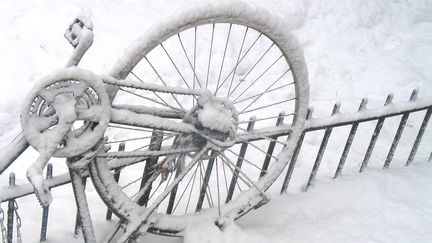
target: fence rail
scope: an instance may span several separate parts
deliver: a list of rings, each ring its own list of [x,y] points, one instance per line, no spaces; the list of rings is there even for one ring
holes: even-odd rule
[[[384,163],[383,168],[389,168],[410,114],[420,111],[426,111],[405,165],[409,165],[413,162],[431,116],[432,110],[432,99],[418,100],[417,95],[418,91],[414,90],[411,95],[410,100],[396,105],[392,103],[393,95],[388,96],[383,107],[375,109],[367,109],[367,99],[362,100],[357,112],[349,114],[340,112],[341,103],[336,103],[330,116],[322,118],[312,118],[313,109],[309,108],[304,128],[286,172],[280,189],[280,193],[286,192],[289,186],[306,133],[323,130],[324,134],[305,188],[306,191],[314,182],[334,127],[351,126],[333,178],[337,178],[342,172],[360,123],[371,121],[377,121],[359,170],[360,173],[366,168],[385,120],[390,117],[401,116],[400,122]],[[8,202],[8,209],[6,213],[1,210],[0,215],[7,219],[7,228],[3,231],[8,243],[12,241],[14,214],[19,221],[16,199],[33,194],[33,188],[30,183],[15,185],[13,172],[10,174],[10,186],[0,188],[0,202]],[[107,163],[111,170],[115,171],[116,179],[120,178],[120,167],[129,165],[146,160],[151,162],[152,157],[135,159],[131,158],[113,159]],[[47,185],[51,189],[67,184],[71,182],[69,173],[52,176],[53,165],[49,165],[47,171]],[[19,135],[11,144],[17,146],[17,150],[9,150],[2,154],[9,154],[11,159],[18,157],[28,146]],[[40,241],[46,241],[47,231],[49,208],[45,207],[42,212],[41,233]],[[275,141],[271,141],[267,149],[268,153],[264,161],[260,175],[264,175],[270,162],[275,145]],[[242,164],[242,158],[247,149],[247,144],[242,144],[238,163]],[[283,116],[282,112],[277,118],[276,126],[283,126]],[[75,231],[78,234],[80,221],[77,215]],[[235,185],[238,174],[233,173],[231,184]],[[111,219],[113,213],[108,210],[106,214],[106,220]],[[253,130],[253,119],[248,123],[248,130]],[[8,164],[0,169],[2,173],[14,160],[10,160]],[[154,139],[162,139],[161,134],[154,133]],[[119,145],[119,151],[124,151],[125,143]],[[232,192],[231,189],[228,194],[227,201],[231,200]],[[427,160],[432,161],[432,152]],[[271,137],[275,140],[282,135]],[[151,149],[159,150],[161,146]],[[85,179],[89,175],[84,172]],[[15,229],[19,232],[19,226]]]

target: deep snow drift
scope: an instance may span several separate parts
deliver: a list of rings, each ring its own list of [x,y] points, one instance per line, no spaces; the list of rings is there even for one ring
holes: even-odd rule
[[[426,162],[432,142],[430,125],[426,132],[419,155],[412,168],[402,168],[410,143],[398,149],[395,160],[390,170],[371,169],[360,175],[355,172],[375,124],[366,124],[359,132],[342,178],[332,182],[327,172],[334,170],[347,130],[334,131],[333,143],[329,144],[320,172],[323,176],[308,193],[299,193],[305,182],[300,176],[310,172],[315,153],[302,153],[288,195],[274,196],[272,202],[241,219],[237,225],[229,225],[222,233],[212,226],[203,225],[187,232],[185,242],[428,242],[432,237],[431,164]],[[311,105],[315,106],[315,117],[328,115],[334,102],[342,101],[342,112],[356,110],[362,97],[369,97],[369,107],[381,107],[386,95],[393,91],[396,101],[407,100],[413,88],[420,87],[419,98],[429,96],[432,90],[432,2],[427,0],[356,0],[342,1],[306,0],[276,1],[255,0],[251,2],[272,11],[285,19],[302,46],[309,71]],[[61,67],[68,59],[71,48],[63,36],[64,30],[75,16],[82,13],[91,16],[95,26],[95,43],[79,65],[96,73],[107,73],[127,46],[153,24],[197,2],[193,0],[176,1],[100,0],[59,1],[8,0],[0,2],[0,79],[0,148],[6,145],[19,131],[19,111],[25,96],[38,79]],[[48,242],[82,242],[73,238],[73,226],[75,218],[75,204],[70,185],[54,190],[48,234]],[[23,222],[24,242],[38,242],[41,212],[35,197],[27,197],[18,201]],[[384,126],[377,149],[369,167],[381,168],[399,119],[389,119],[389,126]],[[105,208],[90,185],[87,190],[98,237],[111,228],[104,220]],[[7,185],[7,173],[14,171],[17,175],[17,184],[26,183],[25,170],[38,154],[28,150],[0,179],[0,186]],[[412,141],[423,115],[418,115],[408,122],[403,139]],[[316,149],[323,134],[315,133],[306,138],[305,145]],[[57,162],[53,174],[65,172],[65,162]],[[181,242],[181,239],[164,239],[148,235],[150,240]],[[200,234],[199,229],[207,234]]]

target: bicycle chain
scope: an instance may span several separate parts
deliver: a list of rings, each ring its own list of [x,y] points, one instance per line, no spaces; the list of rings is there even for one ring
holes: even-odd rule
[[[14,202],[14,210],[16,217],[16,223],[17,239],[17,243],[22,243],[21,226],[21,219],[18,213],[18,205],[15,199]]]
[[[163,88],[165,87],[154,85],[147,85],[144,83],[137,83],[131,82],[127,80],[118,80],[111,77],[104,77],[103,80],[104,84],[112,85],[116,86],[142,90],[149,90],[155,92],[167,93],[171,93],[175,92],[176,94],[187,95],[202,95],[206,93],[202,90],[198,90],[182,89],[180,92],[178,88],[175,88],[178,90],[169,90],[169,87]],[[105,154],[100,154],[96,157],[114,158],[116,159],[125,158],[134,158],[137,156],[132,153],[116,152],[111,152],[109,155]],[[185,150],[186,154],[187,153],[192,151]]]
[[[4,224],[4,212],[2,208],[1,207],[0,205],[0,224],[2,239],[2,243],[6,243],[6,228]]]
[[[103,79],[103,83],[120,87],[123,87],[136,89],[152,91],[152,92],[169,93],[183,95],[192,95],[190,96],[199,95],[211,95],[211,92],[204,88],[195,89],[185,88],[162,86],[153,84],[133,82],[133,81],[125,79],[126,80],[120,80],[113,78],[109,76],[104,76]]]

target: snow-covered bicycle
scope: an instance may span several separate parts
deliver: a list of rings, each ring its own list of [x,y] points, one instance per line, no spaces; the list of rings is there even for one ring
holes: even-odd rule
[[[109,75],[97,75],[76,66],[93,41],[92,24],[87,18],[76,18],[65,35],[76,49],[66,67],[42,79],[27,96],[21,116],[22,129],[27,140],[41,155],[26,172],[42,205],[48,205],[52,199],[41,173],[51,157],[67,158],[86,242],[96,242],[86,202],[82,177],[89,175],[101,198],[120,219],[119,227],[105,241],[112,241],[119,228],[124,231],[117,241],[124,242],[136,238],[148,231],[169,235],[178,235],[188,227],[204,221],[221,226],[228,220],[234,220],[269,200],[266,191],[277,178],[289,160],[302,131],[308,105],[308,90],[307,71],[302,51],[283,20],[265,10],[242,3],[200,5],[154,27],[132,45],[115,65]],[[117,152],[110,151],[110,146],[127,142],[128,146]],[[124,176],[118,180],[120,170]],[[278,117],[278,125],[273,123]]]

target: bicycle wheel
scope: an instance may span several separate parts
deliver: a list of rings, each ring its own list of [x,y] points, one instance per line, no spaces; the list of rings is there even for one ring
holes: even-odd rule
[[[126,152],[145,149],[166,152],[146,159],[131,157],[127,165],[112,173],[109,167],[119,161],[98,159],[90,165],[90,175],[100,196],[115,214],[126,223],[131,223],[157,200],[157,195],[168,195],[153,208],[158,219],[148,230],[162,234],[177,235],[189,225],[205,219],[215,222],[225,217],[237,218],[263,202],[263,191],[267,190],[276,179],[290,159],[303,127],[308,105],[308,91],[307,70],[302,51],[292,34],[286,28],[284,21],[265,10],[242,3],[200,5],[154,27],[132,45],[114,67],[110,75],[119,79],[131,79],[137,82],[154,82],[161,85],[193,89],[207,88],[216,97],[224,97],[231,101],[237,110],[238,117],[235,146],[215,152],[197,153],[182,157],[185,174],[181,181],[175,182],[178,171],[164,177],[149,179],[158,161],[163,161],[179,134],[171,131],[153,130],[138,127],[110,124],[106,134],[112,138],[110,143],[115,144],[126,142]],[[109,92],[113,100],[113,109],[128,109],[137,113],[146,112],[172,120],[181,119],[198,103],[198,97],[148,91],[142,91],[110,86]],[[122,176],[119,182],[116,176],[121,170]],[[142,107],[152,107],[146,110]]]

